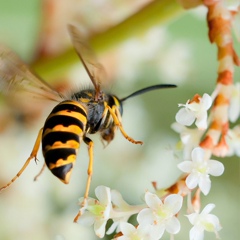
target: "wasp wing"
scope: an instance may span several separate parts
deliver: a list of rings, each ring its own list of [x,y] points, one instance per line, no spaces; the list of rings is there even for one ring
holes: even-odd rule
[[[0,45],[0,93],[7,96],[11,96],[15,97],[20,95],[25,97],[28,95],[34,98],[46,99],[54,101],[58,101],[58,102],[63,100],[61,94],[56,91],[49,85],[34,74],[24,62],[14,53],[9,49],[4,46]]]
[[[85,39],[85,38],[81,32],[78,28],[72,25],[68,25],[68,29],[71,37],[72,42],[77,53],[83,65],[93,84],[96,91],[96,94],[97,98],[100,94],[101,88],[101,83],[102,79],[106,78],[106,73],[104,68],[97,60],[97,59],[92,50]]]

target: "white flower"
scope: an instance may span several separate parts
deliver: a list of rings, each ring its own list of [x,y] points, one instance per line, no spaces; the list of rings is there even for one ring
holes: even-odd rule
[[[90,198],[88,198],[86,203],[84,207],[79,210],[82,212],[81,216],[79,218],[79,223],[86,226],[90,226],[94,224],[94,230],[97,236],[100,238],[104,237],[106,224],[108,220],[110,217],[112,209],[111,198],[110,190],[108,187],[102,186],[98,186],[95,190],[95,194],[98,199],[98,200]],[[80,200],[80,204],[84,200],[83,198]]]
[[[231,122],[235,122],[239,116],[240,114],[240,83],[236,83],[234,87],[233,85],[233,89],[230,101],[229,112],[229,119]]]
[[[124,224],[124,222],[120,224],[120,228],[123,235],[113,239],[120,240],[156,240],[160,239],[156,236],[154,229],[155,230],[151,225],[148,225],[140,224],[136,227],[126,222]]]
[[[113,223],[109,229],[108,228],[107,234],[109,234],[113,233],[116,228],[116,232],[119,232],[120,230],[120,226],[122,222],[127,222],[129,218],[133,215],[137,213],[141,210],[147,206],[145,205],[139,205],[133,206],[135,205],[130,205],[123,199],[121,194],[117,191],[115,190],[111,190],[111,197],[113,206],[112,217]]]
[[[204,236],[204,231],[215,232],[217,238],[218,236],[217,232],[222,229],[221,228],[218,217],[212,214],[209,214],[215,206],[214,204],[208,204],[202,211],[200,214],[196,212],[188,215],[186,215],[193,226],[190,231],[189,236],[190,240],[203,240]]]
[[[188,128],[176,122],[171,125],[171,126],[173,129],[174,130],[180,134],[181,142],[182,142],[184,146],[183,151],[183,158],[185,159],[189,159],[191,155],[192,149],[198,146],[202,135],[203,135],[203,131],[198,129],[199,128],[193,128],[195,129]]]
[[[229,149],[228,153],[226,154],[229,156],[233,156],[231,155],[236,154],[239,158],[240,154],[240,147],[239,149],[240,143],[240,126],[238,125],[233,128],[234,129],[229,129],[227,136],[227,142]]]
[[[189,99],[186,104],[179,104],[179,107],[183,106],[185,108],[182,108],[177,112],[176,117],[176,121],[181,124],[183,125],[190,126],[196,120],[195,125],[200,129],[206,129],[207,127],[207,110],[211,107],[212,103],[212,99],[209,95],[205,93],[202,98],[198,95],[195,95],[194,100],[190,101]]]
[[[211,187],[211,183],[209,175],[218,176],[219,176],[223,173],[224,169],[224,167],[222,163],[218,161],[209,159],[209,154],[199,147],[193,149],[191,156],[192,157],[192,161],[184,161],[179,164],[178,163],[178,168],[182,171],[189,174],[186,179],[186,184],[189,189],[193,189],[198,185],[205,196],[209,193]]]
[[[152,228],[153,231],[154,228],[155,235],[158,239],[162,236],[165,230],[171,234],[175,234],[179,232],[180,230],[180,223],[178,219],[174,216],[178,213],[182,206],[182,202],[183,200],[182,196],[181,196],[177,194],[172,194],[166,197],[164,201],[164,204],[158,196],[149,192],[146,192],[145,196],[145,200],[149,208],[146,208],[140,211],[137,217],[137,219],[140,225],[142,224],[146,226],[151,224]]]

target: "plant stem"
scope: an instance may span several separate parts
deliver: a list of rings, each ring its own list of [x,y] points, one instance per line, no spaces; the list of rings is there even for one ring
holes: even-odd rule
[[[132,15],[118,24],[110,28],[105,31],[93,36],[89,37],[89,43],[97,53],[108,50],[114,47],[129,38],[138,36],[142,34],[152,27],[158,25],[162,24],[167,21],[171,19],[182,12],[181,5],[177,4],[176,0],[155,0],[146,5],[137,12]],[[55,79],[59,77],[64,75],[71,66],[79,61],[79,59],[73,48],[69,48],[66,52],[56,57],[49,59],[44,58],[40,59],[32,66],[35,71],[40,74],[43,78],[48,80]]]

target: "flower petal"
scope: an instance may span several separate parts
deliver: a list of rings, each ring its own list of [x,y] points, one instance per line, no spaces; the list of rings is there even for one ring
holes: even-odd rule
[[[193,149],[192,152],[191,157],[192,155],[192,160],[193,162],[197,162],[200,163],[204,161],[204,151],[201,147],[197,147]]]
[[[181,124],[177,122],[174,122],[171,126],[171,127],[175,132],[180,133],[185,130],[185,126],[184,126]]]
[[[211,182],[209,176],[210,175],[205,175],[201,177],[199,183],[199,187],[203,194],[206,195],[209,193],[211,186]]]
[[[177,234],[180,230],[180,224],[179,220],[175,217],[172,217],[168,223],[167,223],[166,227],[166,231],[170,233],[171,234]]]
[[[108,229],[106,233],[108,235],[112,234],[116,229],[116,232],[119,232],[117,228],[118,228],[119,224],[119,222],[113,222],[112,224]]]
[[[197,118],[196,122],[195,123],[198,128],[198,129],[203,130],[207,129],[207,112],[201,112]]]
[[[105,220],[98,220],[100,221],[95,221],[94,225],[94,229],[95,233],[99,238],[103,238],[105,234],[105,229],[107,221]]]
[[[137,216],[137,220],[139,223],[140,224],[153,224],[154,220],[154,216],[152,210],[148,208],[144,208],[146,209],[141,210]]]
[[[112,203],[122,209],[128,206],[128,204],[123,200],[122,196],[119,192],[115,190],[111,190],[111,199]]]
[[[183,198],[181,195],[177,194],[172,194],[168,196],[167,196],[164,201],[164,206],[171,210],[172,214],[174,215],[178,213],[182,206]]]
[[[194,213],[190,214],[186,215],[186,216],[191,224],[194,225],[195,225],[196,222],[198,218],[199,214],[197,213]]]
[[[201,214],[207,214],[211,212],[215,207],[215,204],[211,203],[209,204],[207,204],[202,211]]]
[[[194,112],[195,114],[200,111],[201,107],[202,106],[198,103],[194,102],[191,103],[186,105],[188,109]]]
[[[220,162],[216,160],[209,160],[208,162],[209,170],[209,174],[213,175],[214,176],[219,176],[223,174],[224,170],[224,165]]]
[[[197,185],[199,180],[197,175],[192,173],[191,174],[190,173],[186,179],[186,184],[189,189],[194,189]]]
[[[194,114],[190,111],[186,110],[186,108],[181,108],[177,113],[175,118],[177,122],[183,125],[190,126],[194,122],[195,118]]]
[[[192,240],[203,240],[204,238],[204,231],[199,229],[200,228],[198,228],[194,226],[195,227],[192,227],[189,233],[189,239]]]
[[[123,235],[130,236],[132,233],[136,231],[136,228],[131,224],[126,222],[122,222],[120,225],[121,233],[122,231]]]
[[[89,226],[93,225],[94,221],[95,221],[95,217],[94,214],[91,213],[86,211],[87,212],[83,212],[85,213],[79,217],[78,222],[78,223],[83,225],[84,226]]]
[[[164,233],[165,229],[165,227],[162,223],[162,225],[152,225],[150,226],[150,230],[151,232],[147,235],[151,236],[145,240],[147,240],[151,239],[152,240],[157,240],[161,238]]]
[[[110,188],[103,186],[98,186],[95,190],[95,194],[96,196],[102,204],[108,205],[111,201],[111,199]]]
[[[212,103],[212,99],[211,96],[207,95],[209,94],[204,93],[202,98],[201,102],[205,109],[207,110],[211,107]]]
[[[158,205],[162,205],[162,202],[159,197],[155,194],[151,193],[147,191],[145,194],[145,201],[147,205],[151,208],[155,210],[156,209],[160,206]]]
[[[213,232],[221,230],[222,227],[221,227],[218,217],[212,214],[208,214],[205,219],[208,224],[206,224],[206,226],[205,230],[208,231]]]
[[[229,112],[229,119],[231,122],[235,122],[239,116],[240,112],[240,84],[238,83],[236,83],[234,87],[233,85],[232,94],[232,96],[230,101]],[[240,17],[240,14],[239,15]]]
[[[188,173],[190,173],[192,170],[192,161],[184,161],[180,163],[176,166],[183,172]]]

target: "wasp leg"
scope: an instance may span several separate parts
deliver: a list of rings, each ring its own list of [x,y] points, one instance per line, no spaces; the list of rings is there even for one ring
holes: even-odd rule
[[[34,177],[34,181],[37,181],[39,177],[43,172],[46,166],[46,163],[44,163],[39,173]]]
[[[36,140],[32,151],[29,157],[26,161],[23,166],[13,179],[4,186],[0,188],[0,192],[5,189],[9,187],[19,176],[20,178],[20,176],[26,168],[32,159],[36,159],[36,157],[40,144],[42,135],[42,131],[43,129],[42,127],[39,131],[38,135]]]
[[[110,106],[106,105],[106,107],[109,111],[113,119],[116,126],[119,127],[120,130],[123,136],[129,141],[135,144],[143,144],[143,142],[141,141],[137,141],[132,138],[129,136],[127,134],[124,130],[122,126],[121,121],[118,119],[122,119],[119,117],[121,116],[119,110],[115,107],[117,106],[113,106],[112,109]]]
[[[85,206],[89,193],[92,176],[93,170],[93,149],[94,145],[93,141],[89,138],[88,137],[84,137],[83,139],[84,141],[88,146],[89,159],[89,163],[87,172],[88,176],[87,180],[85,193],[84,195],[84,199],[82,205],[82,207]],[[80,210],[74,219],[74,222],[77,222],[79,217],[81,216],[81,212]]]

